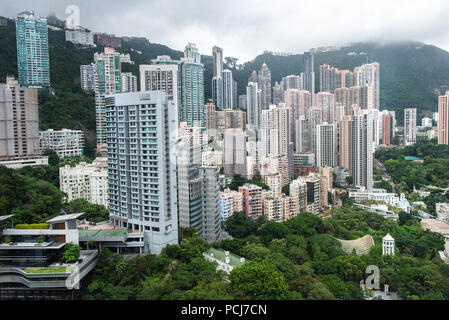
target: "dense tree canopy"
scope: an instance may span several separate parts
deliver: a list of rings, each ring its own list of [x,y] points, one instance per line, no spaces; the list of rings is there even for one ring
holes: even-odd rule
[[[143,255],[126,262],[121,257],[106,250],[100,254],[99,267],[95,270],[83,294],[85,299],[288,299],[294,300],[341,299],[365,299],[365,293],[358,284],[368,276],[365,272],[368,265],[378,266],[380,270],[380,283],[389,285],[391,291],[396,291],[404,299],[449,299],[449,266],[440,260],[437,251],[443,249],[444,240],[441,235],[422,229],[418,220],[410,214],[401,213],[398,223],[374,213],[352,208],[346,205],[341,208],[332,208],[325,220],[310,213],[304,213],[286,222],[276,223],[263,220],[253,221],[240,214],[236,215],[237,220],[230,224],[232,231],[240,222],[245,225],[242,232],[232,240],[225,240],[208,245],[191,230],[180,230],[180,244],[167,246],[160,255]],[[201,254],[211,245],[231,252],[245,258],[247,262],[241,266],[234,268],[230,275],[215,270],[217,264],[205,261]],[[337,239],[355,239],[370,233],[375,242],[369,253],[361,256],[345,253]],[[396,240],[395,256],[382,255],[381,240],[389,232]]]
[[[59,214],[62,204],[63,193],[54,185],[47,181],[23,174],[23,172],[10,169],[0,165],[0,211],[1,215],[14,214],[13,221],[16,223],[39,223],[47,220]]]
[[[417,143],[410,146],[399,148],[379,148],[375,153],[376,158],[383,162],[386,169],[401,192],[406,192],[411,193],[414,187],[419,189],[428,185],[432,185],[438,187],[448,187],[449,183],[449,147],[446,145],[438,145],[436,140],[419,139]],[[423,163],[405,160],[405,156],[412,156],[421,158],[425,161]]]

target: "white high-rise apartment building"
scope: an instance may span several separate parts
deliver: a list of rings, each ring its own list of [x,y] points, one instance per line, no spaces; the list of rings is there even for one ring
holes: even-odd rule
[[[223,93],[222,97],[223,99],[222,108],[225,109],[232,109],[234,108],[234,104],[233,87],[234,83],[231,71],[226,69],[222,73],[223,88],[222,93]]]
[[[334,167],[338,166],[337,152],[338,142],[337,124],[335,123],[330,124],[324,123],[316,126],[316,148],[317,166],[322,167],[328,166],[330,167]]]
[[[249,127],[253,129],[258,130],[260,126],[260,117],[262,109],[261,104],[261,93],[262,91],[258,88],[258,84],[255,82],[249,82],[247,88],[247,92],[246,96],[247,100],[247,123]]]
[[[180,137],[177,152],[177,166],[178,190],[178,205],[179,227],[192,227],[196,229],[198,235],[202,237],[207,242],[214,242],[220,240],[221,236],[220,214],[219,201],[219,167],[207,167],[201,166],[201,144],[193,139],[193,133],[188,131],[180,132]]]
[[[322,111],[322,120],[323,122],[332,123],[335,121],[335,101],[334,96],[332,93],[328,92],[320,92],[316,94],[315,99],[316,106],[320,108]]]
[[[178,136],[178,117],[174,111],[175,105],[163,91],[146,91],[144,92],[123,93],[107,96],[106,101],[108,148],[109,196],[110,219],[113,224],[123,228],[144,233],[144,252],[159,254],[166,245],[178,243],[177,177],[176,173],[177,163],[176,159],[177,151],[176,140]]]
[[[39,132],[40,138],[40,146],[41,152],[48,149],[56,152],[60,158],[75,156],[80,156],[83,154],[84,144],[84,135],[83,131],[79,130],[75,130],[67,129],[58,130],[48,129],[49,130]]]
[[[365,64],[359,67],[354,68],[354,74],[355,86],[359,86],[361,87],[365,86],[369,87],[368,92],[368,109],[372,108],[380,110],[380,65],[377,61],[369,64]]]
[[[232,176],[238,174],[243,177],[247,177],[246,158],[246,136],[245,132],[241,129],[226,129],[224,135],[224,174]]]
[[[80,26],[77,27],[73,29],[66,29],[65,32],[65,40],[73,43],[79,45],[83,46],[96,47],[96,46],[93,41],[93,33],[91,32],[87,29]]]
[[[85,162],[81,162],[74,167],[70,167],[69,165],[59,168],[60,182],[60,190],[67,194],[67,201],[69,202],[76,199],[82,198],[91,203],[105,205],[103,206],[108,207],[108,174],[106,158],[97,158],[93,163],[89,164]]]
[[[273,197],[277,197],[282,195],[282,178],[281,174],[278,172],[276,173],[270,174],[265,176],[265,183],[270,189],[271,194]]]
[[[231,70],[226,69],[222,71],[220,75],[214,76],[212,80],[212,96],[213,104],[219,109],[229,110],[235,108],[237,105],[237,93],[236,82],[233,78]]]
[[[310,107],[310,103],[311,99],[310,96],[310,92],[304,90],[292,89],[287,89],[284,93],[284,97],[285,105],[291,108],[291,128],[295,128],[295,123],[301,116],[305,116],[306,112]],[[291,141],[293,144],[293,148],[296,153],[298,150],[297,148],[298,142],[296,130],[291,129]]]
[[[304,212],[307,210],[308,202],[313,204],[313,213],[318,214],[320,210],[320,183],[319,179],[313,176],[300,176],[290,184],[290,196],[298,198],[298,204],[299,212]]]
[[[270,221],[281,222],[284,220],[283,217],[284,210],[283,205],[283,201],[282,197],[267,197],[269,198],[264,198],[262,202],[264,216]]]
[[[220,76],[223,70],[223,49],[217,46],[215,46],[212,48],[213,54],[213,59],[214,65],[213,63],[214,69],[214,76]]]
[[[310,150],[310,137],[309,122],[304,115],[301,115],[295,122],[295,140],[296,138],[295,147],[295,152],[297,153],[301,153],[306,152]]]
[[[315,152],[316,150],[316,127],[323,122],[322,109],[318,107],[311,107],[308,111],[307,115],[306,116],[308,126],[309,134],[308,133],[309,138],[308,142],[309,148],[308,152],[309,151]]]
[[[271,72],[266,63],[263,63],[260,70],[259,69],[258,78],[258,82],[259,88],[261,91],[261,109],[268,109],[272,102],[272,94],[271,89],[272,91],[271,78]]]
[[[153,60],[153,65],[139,65],[140,83],[140,91],[147,91],[160,90],[166,93],[167,99],[174,102],[174,111],[178,117],[180,101],[178,86],[179,67],[178,64],[171,60],[169,56],[158,56],[156,60]]]
[[[283,94],[286,90],[291,89],[303,90],[303,79],[298,75],[289,75],[282,78],[280,83]]]
[[[353,177],[355,185],[364,187],[368,190],[373,189],[373,163],[374,159],[373,134],[373,114],[367,110],[356,109],[354,114],[352,117],[352,157],[351,176]]]
[[[226,221],[235,212],[233,206],[233,195],[230,193],[229,193],[224,192],[220,193],[220,211],[221,219],[222,221]]]
[[[84,92],[89,93],[93,93],[95,90],[95,80],[96,64],[92,63],[89,65],[81,65],[80,68],[80,74],[81,88]]]
[[[417,127],[416,129],[417,121],[417,109],[415,108],[405,108],[404,111],[404,141],[406,145],[408,145],[416,143],[416,137]]]
[[[271,155],[288,155],[288,147],[291,140],[291,109],[285,106],[282,102],[280,106],[270,105],[269,110],[262,110],[261,120],[259,156],[263,157]]]
[[[220,208],[221,216],[222,220],[226,220],[236,212],[243,212],[243,193],[227,188],[222,192],[220,194]]]
[[[135,76],[130,72],[123,72],[125,73],[121,73],[121,84],[120,82],[121,88],[121,93],[130,92],[136,92],[137,90],[137,77]]]
[[[219,172],[219,167],[202,167],[199,168],[199,175],[202,180],[202,193],[203,233],[202,235],[204,240],[208,243],[216,242],[221,240],[221,227],[220,204],[219,191],[220,193]]]

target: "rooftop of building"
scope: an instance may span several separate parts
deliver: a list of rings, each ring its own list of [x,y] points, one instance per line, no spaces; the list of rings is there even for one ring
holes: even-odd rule
[[[2,215],[4,216],[0,216],[0,221],[6,220],[11,217],[15,215]]]
[[[394,241],[394,238],[388,233],[384,238],[383,236],[383,240],[390,241]]]
[[[243,265],[246,261],[241,262],[241,257],[229,252],[222,249],[211,248],[205,252],[203,253],[222,261],[223,263],[227,263],[225,261],[226,257],[229,257],[230,259],[229,265],[236,267]]]
[[[245,189],[262,189],[262,187],[258,186],[258,185],[246,183],[247,184],[242,185],[244,186],[239,186],[239,190],[240,188]]]
[[[80,213],[76,213],[60,215],[51,219],[46,222],[48,223],[55,223],[64,222],[70,220],[76,219],[85,214],[84,212]]]

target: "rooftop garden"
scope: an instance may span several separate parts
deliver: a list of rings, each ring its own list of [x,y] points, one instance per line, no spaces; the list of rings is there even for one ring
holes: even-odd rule
[[[14,227],[17,229],[49,229],[49,224],[45,223],[37,223],[35,224],[18,224]]]
[[[59,266],[57,267],[53,267],[33,268],[28,268],[24,270],[26,273],[31,274],[52,273],[50,274],[67,273],[71,273],[73,270],[73,266]]]

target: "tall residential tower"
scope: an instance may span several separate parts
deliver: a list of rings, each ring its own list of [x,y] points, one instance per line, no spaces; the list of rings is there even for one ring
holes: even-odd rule
[[[43,18],[36,19],[34,15],[34,11],[27,11],[19,13],[16,19],[17,60],[18,74],[18,79],[21,86],[35,88],[50,87],[50,69],[49,60],[48,41],[47,20]]]

